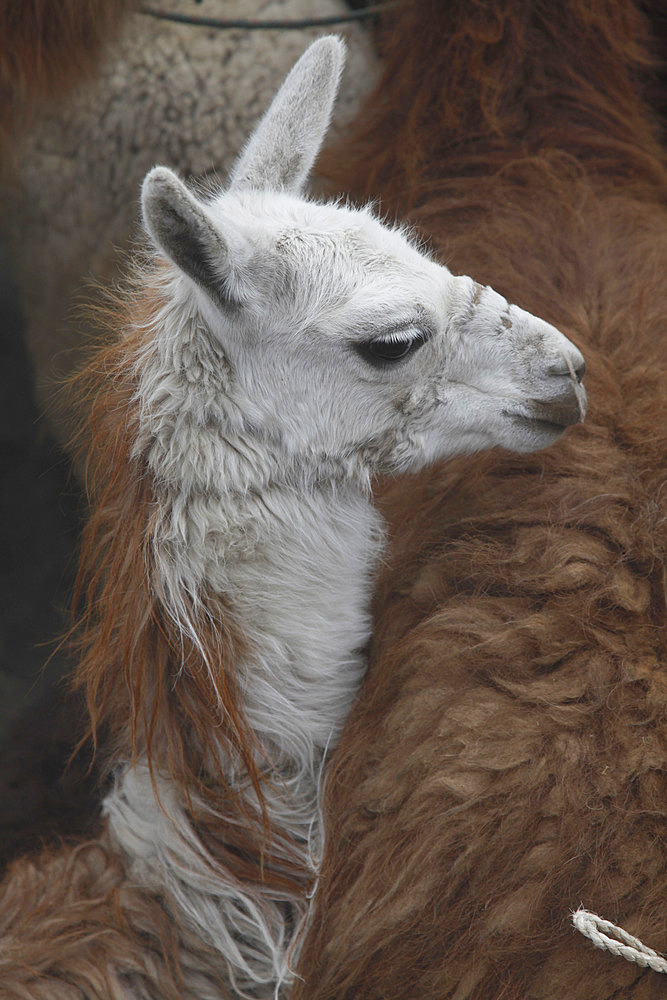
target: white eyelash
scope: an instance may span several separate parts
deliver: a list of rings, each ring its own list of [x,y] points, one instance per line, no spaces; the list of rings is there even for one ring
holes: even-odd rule
[[[416,332],[406,335],[406,331],[400,330],[380,338],[376,338],[376,343],[410,343],[420,338],[421,334],[420,332]]]

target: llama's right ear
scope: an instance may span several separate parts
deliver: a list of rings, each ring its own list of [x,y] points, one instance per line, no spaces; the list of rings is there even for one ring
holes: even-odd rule
[[[141,201],[144,226],[156,245],[166,256],[222,306],[236,304],[231,285],[232,270],[229,247],[209,219],[203,207],[180,179],[167,167],[156,167],[147,174],[142,185]]]
[[[230,177],[230,189],[252,188],[259,190],[299,192],[304,184],[328,129],[345,56],[345,45],[338,36],[330,35],[319,39],[311,44],[291,70],[265,115],[251,136]]]

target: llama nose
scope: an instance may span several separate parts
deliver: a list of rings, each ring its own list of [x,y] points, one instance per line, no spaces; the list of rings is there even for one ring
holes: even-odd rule
[[[580,349],[574,345],[571,340],[567,340],[559,331],[555,331],[558,335],[559,344],[555,346],[557,354],[551,356],[551,363],[547,370],[547,374],[557,376],[570,376],[573,382],[581,382],[586,372],[586,363]]]
[[[582,382],[586,369],[584,358],[576,346],[568,341],[566,345],[559,345],[558,357],[547,367],[548,385],[547,396],[537,406],[544,409],[544,418],[565,426],[577,423],[585,419],[587,398]]]
[[[570,349],[567,354],[563,353],[561,357],[548,368],[547,375],[565,377],[570,376],[576,383],[580,384],[585,376],[586,368],[585,360],[577,348],[573,345],[569,345]]]

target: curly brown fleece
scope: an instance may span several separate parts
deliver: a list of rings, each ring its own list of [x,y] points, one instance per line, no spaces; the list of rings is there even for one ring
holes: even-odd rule
[[[642,80],[651,65],[638,5],[604,0],[476,0],[442,3],[408,3],[385,28],[385,74],[347,144],[330,152],[329,167],[337,185],[360,197],[379,194],[387,211],[411,218],[452,269],[493,285],[505,296],[555,324],[577,343],[588,361],[589,418],[554,448],[526,458],[500,452],[458,461],[384,487],[380,501],[392,525],[393,557],[380,582],[369,678],[328,774],[328,844],[312,928],[304,948],[294,1000],[652,1000],[667,995],[667,978],[596,950],[571,926],[570,913],[582,903],[659,950],[667,950],[666,806],[667,612],[667,170],[655,123],[642,98]]]

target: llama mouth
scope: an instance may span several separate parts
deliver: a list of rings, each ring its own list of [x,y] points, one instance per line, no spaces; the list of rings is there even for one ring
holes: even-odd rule
[[[562,434],[567,427],[580,423],[585,419],[587,398],[583,386],[578,386],[574,392],[570,392],[562,397],[543,402],[538,400],[530,400],[526,408],[530,411],[526,413],[504,410],[504,415],[509,418],[517,430],[530,431],[535,434],[552,436]]]
[[[569,423],[559,422],[503,411],[504,416],[507,416],[518,429],[530,431],[541,435],[546,434],[552,436],[560,436],[571,424]]]

